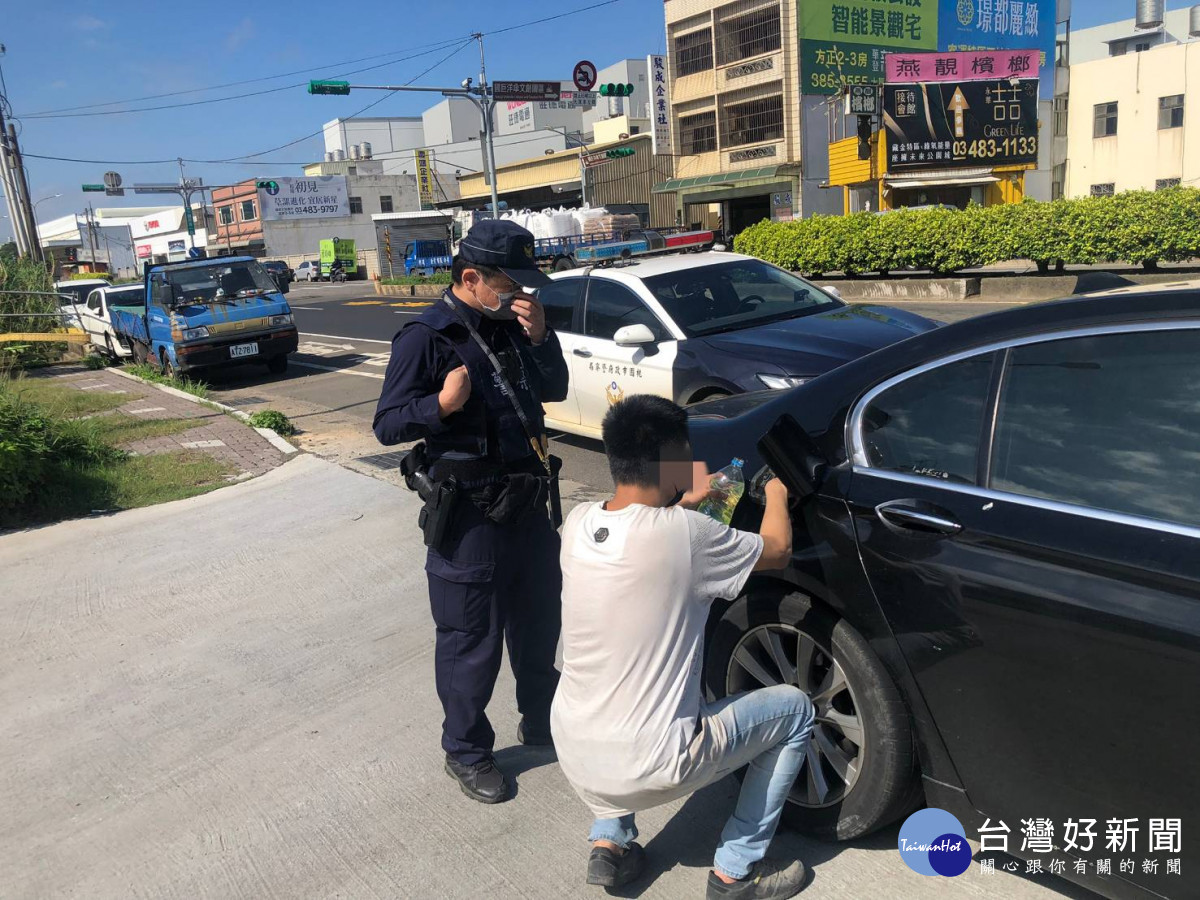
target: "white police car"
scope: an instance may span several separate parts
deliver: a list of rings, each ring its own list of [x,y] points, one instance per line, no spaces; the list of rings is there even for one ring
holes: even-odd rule
[[[639,259],[621,267],[576,269],[553,274],[554,283],[537,291],[548,321],[557,333],[570,369],[570,394],[564,402],[545,404],[548,428],[598,438],[603,417],[611,405],[628,395],[648,392],[683,404],[750,391],[789,388],[874,350],[937,327],[933,320],[888,307],[849,305],[811,283],[756,258],[731,253],[709,252]]]

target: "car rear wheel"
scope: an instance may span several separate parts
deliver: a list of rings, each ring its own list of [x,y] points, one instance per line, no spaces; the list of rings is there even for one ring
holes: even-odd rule
[[[555,261],[553,268],[555,272],[567,271],[575,268],[574,261],[569,257],[564,256]]]
[[[105,350],[108,356],[112,359],[116,359],[118,355],[114,343],[112,336],[108,334],[105,334]]]
[[[160,364],[161,374],[168,379],[174,379],[176,374],[175,369],[168,356],[165,348],[160,348]]]
[[[283,374],[287,371],[288,363],[288,359],[286,355],[280,354],[269,359],[267,363],[267,369],[272,374]]]
[[[709,643],[706,671],[707,690],[714,699],[777,684],[796,684],[808,694],[816,710],[816,721],[804,766],[796,780],[783,815],[785,822],[800,831],[826,840],[851,840],[886,826],[916,807],[922,795],[908,710],[892,680],[863,637],[848,622],[805,595],[752,590],[734,602],[716,624]]]

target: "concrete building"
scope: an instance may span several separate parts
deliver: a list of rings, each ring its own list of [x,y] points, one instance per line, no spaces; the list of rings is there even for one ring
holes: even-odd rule
[[[1094,60],[1140,52],[1165,44],[1188,41],[1190,9],[1186,8],[1165,11],[1162,25],[1154,28],[1138,29],[1134,17],[1070,32],[1070,65],[1074,66]],[[1135,4],[1130,0],[1127,8],[1134,12]]]
[[[1066,195],[1073,197],[1092,195],[1103,196],[1131,189],[1153,190],[1200,182],[1200,142],[1200,42],[1158,44],[1144,51],[1100,57],[1072,65],[1066,167]]]
[[[584,113],[596,108],[599,97],[595,92],[578,92],[570,81],[563,81],[561,85],[560,99],[556,101],[543,101],[497,102],[495,112],[496,135],[530,134],[542,130],[556,129],[570,133],[578,133],[584,131]]]
[[[326,156],[333,154],[333,161],[353,158],[357,155],[383,160],[386,174],[398,173],[411,162],[411,151],[425,145],[422,117],[365,117],[349,119],[334,119],[324,125],[324,140]]]
[[[47,256],[53,256],[55,263],[55,275],[79,272],[110,273],[115,276],[135,275],[138,267],[134,257],[127,221],[112,219],[106,221],[94,210],[92,215],[72,214],[54,219],[37,226],[38,239]]]
[[[193,204],[192,211],[195,233],[190,235],[187,229],[183,206],[167,207],[149,212],[139,217],[131,219],[128,227],[139,267],[144,262],[161,263],[184,261],[189,258],[189,252],[193,247],[202,252],[215,255],[216,251],[209,247],[209,238],[213,233],[214,217],[213,212],[202,204]]]
[[[212,254],[264,256],[265,246],[255,179],[250,179],[235,185],[217,188],[212,190],[212,202],[215,215],[216,237]]]
[[[634,85],[634,93],[629,97],[609,97],[597,96],[595,106],[584,111],[582,118],[582,130],[592,133],[599,122],[618,117],[627,117],[638,130],[631,133],[639,133],[648,127],[651,109],[651,99],[649,88],[647,59],[625,59],[599,70],[597,77],[598,84],[615,83]]]

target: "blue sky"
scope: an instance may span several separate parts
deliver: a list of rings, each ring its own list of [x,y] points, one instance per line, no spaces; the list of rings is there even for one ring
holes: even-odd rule
[[[230,158],[277,147],[317,131],[329,119],[350,115],[384,94],[363,91],[346,97],[312,97],[300,86],[230,101],[116,115],[40,119],[34,114],[88,105],[75,113],[121,109],[93,104],[194,89],[312,69],[317,70],[213,90],[134,102],[135,107],[190,103],[282,87],[367,66],[385,65],[350,77],[364,83],[457,84],[464,76],[478,76],[477,46],[471,41],[454,53],[472,31],[491,32],[598,3],[603,0],[561,0],[557,3],[449,2],[355,0],[351,3],[263,0],[258,3],[63,2],[45,0],[23,5],[21,16],[5,16],[0,40],[8,47],[2,63],[10,101],[20,123],[22,148],[28,154],[119,162],[115,165],[66,163],[27,157],[33,199],[62,194],[37,206],[39,221],[81,210],[89,197],[103,206],[158,201],[151,197],[116,200],[79,192],[81,182],[98,182],[106,168],[116,168],[127,182],[174,181],[180,172],[176,163],[141,165],[126,161]],[[600,8],[485,38],[489,79],[569,79],[574,62],[585,57],[602,67],[624,57],[641,57],[664,50],[663,0],[616,0]],[[187,164],[187,173],[218,185],[260,175],[298,174],[297,164],[320,159],[324,145],[318,136],[268,154],[249,165]],[[1075,0],[1074,28],[1133,16],[1134,0]],[[416,115],[438,98],[419,94],[400,94],[384,100],[366,115]],[[11,235],[9,220],[0,218],[0,239]]]

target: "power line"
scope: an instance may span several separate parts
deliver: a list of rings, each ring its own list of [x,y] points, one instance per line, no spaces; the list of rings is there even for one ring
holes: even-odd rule
[[[305,87],[308,82],[298,82],[281,86],[234,95],[178,103],[113,110],[34,115],[30,114],[23,117],[29,119],[50,119],[109,116],[161,110],[186,108],[260,96]],[[354,70],[338,73],[338,77],[357,74],[389,66],[434,53],[445,48],[450,43],[444,42],[420,52],[383,63]]]
[[[422,47],[410,47],[364,57],[327,64],[321,66],[219,84],[205,87],[148,95],[137,97],[34,112],[25,114],[26,118],[48,117],[54,114],[94,108],[101,106],[110,106],[191,94],[273,80],[284,77],[326,70],[334,66],[349,65],[420,49]],[[462,35],[451,39],[447,39],[434,49],[465,39],[469,35]]]

